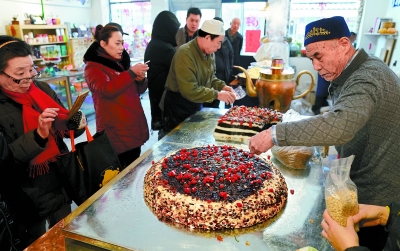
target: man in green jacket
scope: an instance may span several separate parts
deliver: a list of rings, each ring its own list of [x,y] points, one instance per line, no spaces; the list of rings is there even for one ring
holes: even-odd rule
[[[164,133],[169,132],[191,115],[200,110],[203,102],[211,102],[217,99],[230,104],[235,101],[235,97],[234,90],[215,76],[216,67],[215,65],[214,52],[220,48],[224,37],[223,23],[217,20],[205,20],[196,38],[180,47],[173,58],[166,82],[164,94],[164,99],[159,103],[163,111],[163,127]]]

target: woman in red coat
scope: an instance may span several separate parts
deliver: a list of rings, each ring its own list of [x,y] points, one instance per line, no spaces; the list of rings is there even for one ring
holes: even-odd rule
[[[144,75],[148,69],[148,65],[140,63],[130,67],[130,59],[128,53],[124,50],[123,43],[123,32],[119,24],[111,23],[105,26],[97,25],[95,36],[96,41],[90,46],[84,56],[84,61],[86,62],[85,73],[85,78],[92,93],[96,115],[96,123],[97,131],[101,131],[105,130],[120,160],[122,167],[126,167],[141,155],[141,147],[149,138],[149,132],[147,122],[140,100],[140,94],[144,93],[147,88],[147,80]]]

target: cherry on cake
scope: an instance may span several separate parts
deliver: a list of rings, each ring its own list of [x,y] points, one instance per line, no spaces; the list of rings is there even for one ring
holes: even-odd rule
[[[262,131],[267,129],[273,125],[281,121],[283,114],[277,111],[266,108],[251,107],[241,106],[234,106],[228,110],[226,114],[222,115],[219,119],[216,127],[214,133],[214,138],[217,140],[226,141],[230,141],[243,142],[253,136]]]
[[[154,163],[147,172],[144,179],[144,200],[153,213],[162,221],[174,222],[186,228],[206,230],[229,229],[248,227],[264,222],[273,217],[284,207],[287,199],[287,186],[284,178],[276,167],[271,162],[249,152],[232,146],[213,146],[199,147],[188,149],[182,149]]]

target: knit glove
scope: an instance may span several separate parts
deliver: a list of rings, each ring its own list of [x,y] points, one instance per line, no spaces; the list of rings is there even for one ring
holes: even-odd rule
[[[67,120],[67,127],[69,130],[82,129],[86,126],[87,126],[87,122],[84,113],[80,110],[74,114],[71,118]]]

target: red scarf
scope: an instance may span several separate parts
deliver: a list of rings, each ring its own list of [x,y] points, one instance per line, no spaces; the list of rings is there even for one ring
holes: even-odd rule
[[[65,130],[67,129],[66,125],[66,121],[68,110],[64,108],[60,105],[47,94],[41,90],[33,83],[32,83],[29,89],[26,93],[19,93],[3,89],[2,92],[9,98],[22,105],[22,117],[25,133],[38,128],[38,118],[46,108],[59,108],[58,115],[53,122],[45,149],[45,150],[35,157],[30,162],[30,177],[35,177],[35,175],[41,175],[49,171],[49,162],[54,162],[60,153],[55,138],[55,134],[63,135]]]

